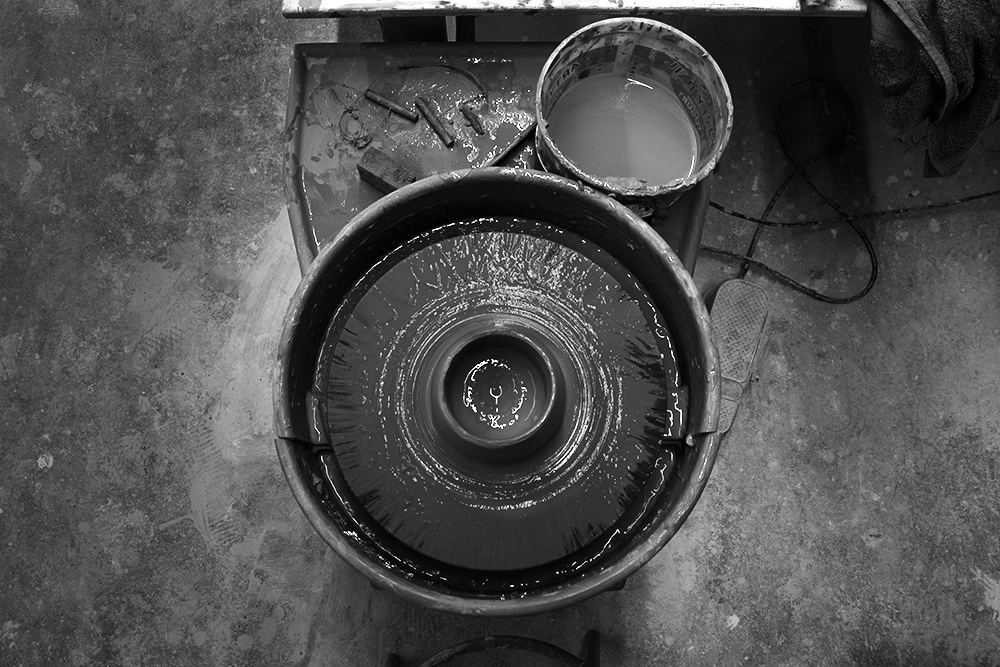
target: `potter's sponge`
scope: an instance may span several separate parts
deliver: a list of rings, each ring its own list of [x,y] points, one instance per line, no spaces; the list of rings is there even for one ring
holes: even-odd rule
[[[417,177],[397,162],[388,154],[375,147],[368,147],[357,166],[360,177],[383,193],[387,194],[415,181]]]

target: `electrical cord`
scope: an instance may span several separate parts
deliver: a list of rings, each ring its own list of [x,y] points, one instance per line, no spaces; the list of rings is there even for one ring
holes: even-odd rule
[[[713,201],[709,205],[713,208],[729,216],[766,226],[780,228],[787,228],[829,224],[863,220],[867,219],[947,208],[983,199],[1000,195],[1000,190],[994,190],[974,194],[954,200],[923,205],[856,214],[841,218],[831,218],[801,221],[777,221],[765,220],[739,212]]]
[[[703,244],[702,249],[715,254],[737,260],[741,263],[740,277],[745,278],[750,267],[761,270],[787,286],[822,302],[841,305],[858,301],[868,294],[875,285],[878,275],[878,256],[869,237],[857,223],[861,220],[890,215],[945,208],[989,197],[1000,195],[1000,190],[989,191],[946,202],[853,215],[849,214],[834,200],[821,191],[805,170],[847,141],[853,123],[854,111],[850,99],[839,83],[817,78],[810,78],[791,84],[780,96],[775,114],[776,131],[782,152],[795,168],[784,180],[769,200],[764,212],[759,218],[733,210],[713,201],[708,205],[726,215],[756,224],[747,252],[743,254]],[[869,259],[870,269],[868,281],[860,291],[845,297],[829,296],[809,287],[753,257],[765,227],[785,228],[828,225],[836,223],[848,224],[862,242]],[[801,164],[797,164],[788,145],[787,129],[783,121],[785,106],[789,97],[798,87],[817,83],[835,91],[842,98],[846,119],[841,130],[833,140],[817,154]],[[799,175],[840,217],[816,220],[796,221],[772,221],[768,219],[774,207],[786,189]],[[822,88],[820,95],[826,96]]]

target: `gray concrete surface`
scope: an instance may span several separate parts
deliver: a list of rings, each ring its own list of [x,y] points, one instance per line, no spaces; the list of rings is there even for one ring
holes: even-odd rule
[[[525,633],[576,650],[588,628],[601,630],[606,665],[977,665],[1000,665],[1000,502],[998,494],[1000,355],[999,200],[866,222],[881,259],[881,280],[867,299],[847,307],[819,304],[751,271],[772,299],[770,333],[753,382],[701,502],[678,536],[620,591],[538,618],[492,621],[430,613],[373,590],[314,535],[286,488],[271,446],[271,360],[285,307],[299,277],[282,200],[280,167],[288,55],[296,41],[374,38],[372,22],[285,22],[272,2],[142,3],[132,0],[0,0],[0,475],[0,665],[374,665],[390,650],[416,662],[455,642],[486,633]],[[883,210],[1000,188],[996,145],[980,145],[959,177],[925,181],[917,134],[895,139],[886,133],[866,74],[864,22],[688,18],[674,20],[715,53],[732,85],[738,120],[714,199],[756,215],[791,167],[778,150],[771,113],[782,90],[804,76],[835,76],[855,98],[857,121],[850,143],[815,171],[817,183],[851,211]],[[758,255],[819,289],[845,293],[863,284],[867,260],[848,228],[766,232]],[[831,215],[808,189],[797,184],[776,208],[776,217]],[[712,213],[705,241],[741,250],[752,229]],[[706,290],[733,273],[733,267],[704,255],[695,277]],[[522,656],[495,656],[456,664],[535,665]]]

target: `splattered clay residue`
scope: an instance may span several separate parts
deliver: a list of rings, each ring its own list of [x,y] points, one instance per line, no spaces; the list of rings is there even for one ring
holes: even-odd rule
[[[395,537],[427,556],[463,567],[496,570],[518,569],[553,561],[587,544],[617,520],[638,493],[668,441],[682,434],[676,363],[663,320],[634,278],[606,257],[599,259],[606,269],[585,254],[594,252],[582,238],[566,238],[560,243],[528,234],[488,229],[520,227],[515,222],[489,220],[468,231],[457,225],[444,237],[419,239],[374,270],[348,299],[354,309],[335,320],[328,344],[329,375],[327,412],[334,450],[348,484],[372,516]],[[563,424],[553,438],[559,446],[525,462],[493,468],[462,465],[434,448],[432,430],[420,412],[422,364],[438,333],[482,313],[505,313],[542,333],[568,359],[570,396]]]

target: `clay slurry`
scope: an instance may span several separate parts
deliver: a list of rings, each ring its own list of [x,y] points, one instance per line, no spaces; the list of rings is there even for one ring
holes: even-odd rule
[[[456,566],[484,570],[514,570],[554,561],[592,542],[629,508],[659,458],[669,457],[669,444],[683,436],[676,359],[662,320],[645,291],[621,265],[606,256],[597,263],[580,250],[592,245],[565,233],[558,242],[518,231],[539,224],[499,218],[453,224],[455,230],[401,249],[359,283],[329,333],[324,356],[328,370],[326,411],[332,447],[347,484],[368,514],[390,534],[419,553]],[[433,351],[442,333],[483,314],[504,313],[549,339],[568,366],[566,412],[547,446],[525,459],[494,464],[469,459],[440,445],[424,408],[426,388],[421,382],[433,366]],[[504,406],[490,382],[479,402],[500,405],[508,423],[515,405]]]
[[[651,185],[662,185],[691,175],[695,171],[698,155],[696,136],[688,116],[676,95],[659,83],[639,77],[624,77],[614,74],[598,74],[581,80],[566,91],[547,115],[549,135],[561,152],[587,174],[601,179],[614,178],[637,178]]]

